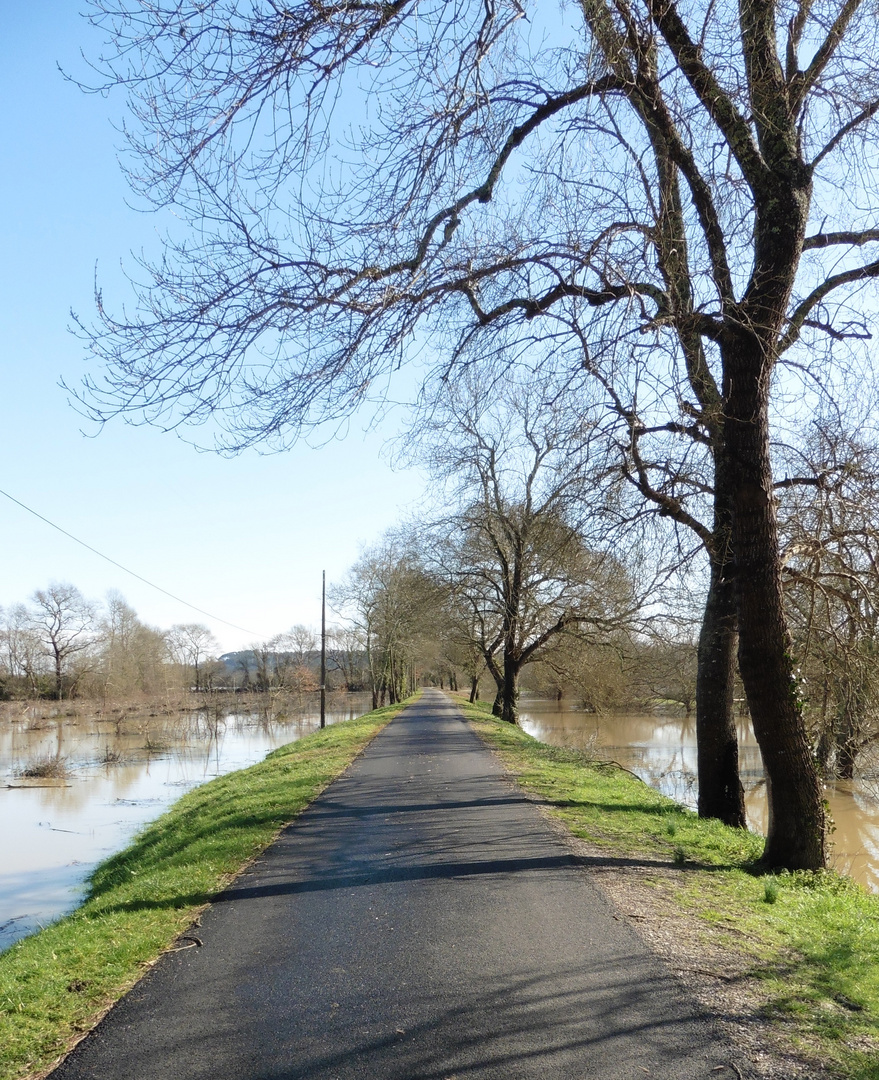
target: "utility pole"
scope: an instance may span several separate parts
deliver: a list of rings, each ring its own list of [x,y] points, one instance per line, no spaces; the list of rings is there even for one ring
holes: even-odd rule
[[[325,569],[322,573],[322,603],[321,626],[321,663],[320,686],[320,728],[323,729],[325,725],[326,687],[326,629],[325,606]]]

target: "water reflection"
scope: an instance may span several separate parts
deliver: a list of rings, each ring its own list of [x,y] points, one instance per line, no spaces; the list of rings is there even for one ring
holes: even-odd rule
[[[118,716],[112,719],[60,715],[47,719],[26,713],[0,723],[0,810],[5,827],[0,838],[0,950],[75,906],[85,877],[97,862],[123,847],[134,833],[189,790],[210,779],[260,761],[270,751],[316,729],[320,720],[317,708],[308,708],[282,717],[266,711],[219,716],[211,710],[155,716]],[[369,695],[334,695],[328,699],[327,722],[332,723],[362,714],[370,708]],[[48,758],[62,763],[63,777],[23,779],[21,771]]]
[[[521,706],[522,726],[531,734],[545,743],[596,752],[599,757],[618,762],[682,804],[696,807],[696,751],[695,718],[638,714],[596,715],[574,710],[566,703],[524,697]],[[873,892],[879,892],[879,793],[875,784],[865,780],[831,782],[824,787],[835,829],[831,838],[833,867],[854,877]],[[740,770],[745,790],[749,827],[765,834],[767,809],[764,776],[761,756],[748,720],[739,722]]]

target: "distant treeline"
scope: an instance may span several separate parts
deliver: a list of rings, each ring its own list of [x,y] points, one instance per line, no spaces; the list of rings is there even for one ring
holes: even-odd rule
[[[27,602],[0,609],[0,698],[93,698],[158,697],[219,689],[304,692],[319,688],[320,656],[315,631],[299,624],[263,643],[255,643],[248,649],[219,655],[219,645],[206,625],[185,622],[163,629],[146,624],[118,592],[110,592],[102,603],[87,598],[72,584],[54,582],[46,588],[35,591]],[[362,690],[368,683],[364,650],[347,631],[335,628],[330,632],[327,659],[328,686],[333,689]]]

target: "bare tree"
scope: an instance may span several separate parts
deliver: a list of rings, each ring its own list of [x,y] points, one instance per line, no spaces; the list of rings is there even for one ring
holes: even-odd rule
[[[19,603],[14,605],[6,612],[2,632],[2,641],[5,667],[14,685],[23,683],[27,693],[38,694],[42,654],[42,646],[39,638],[32,625],[31,615],[25,605]]]
[[[29,627],[41,642],[49,657],[53,674],[54,695],[57,700],[63,699],[65,690],[71,695],[86,666],[81,663],[75,666],[74,661],[81,658],[94,644],[96,628],[96,609],[94,604],[86,600],[72,584],[52,582],[45,590],[38,590],[32,595],[29,613]]]
[[[201,624],[173,624],[168,634],[169,647],[176,660],[187,674],[191,670],[194,689],[198,692],[206,687],[203,677],[205,666],[215,655],[218,648],[218,643],[208,628]]]
[[[435,478],[446,482],[441,501],[462,507],[446,515],[434,528],[433,565],[458,595],[462,618],[497,685],[496,713],[509,722],[517,722],[520,673],[525,665],[547,658],[565,637],[605,638],[640,615],[641,598],[619,555],[611,549],[602,515],[609,497],[601,483],[608,478],[603,458],[591,460],[596,452],[590,421],[561,404],[552,387],[510,377],[497,390],[484,387],[469,377],[432,402],[420,420],[421,433],[414,446]],[[590,543],[590,534],[604,542]]]
[[[572,696],[587,712],[599,713],[628,704],[631,700],[624,657],[631,651],[631,641],[624,632],[597,642],[567,636],[540,661],[523,673],[523,686],[560,701]]]
[[[279,686],[299,692],[318,688],[318,680],[312,664],[317,646],[317,639],[314,630],[298,623],[287,631],[273,637],[268,644],[274,656],[274,680]]]
[[[424,637],[430,635],[435,612],[442,598],[441,591],[422,569],[417,552],[405,535],[389,533],[374,547],[365,551],[344,580],[330,590],[331,601],[338,612],[348,616],[363,644],[370,676],[374,708],[387,699],[392,703],[401,700],[413,688],[412,667],[419,655],[419,647]]]
[[[459,673],[467,680],[470,703],[478,701],[480,680],[487,672],[486,653],[492,654],[486,643],[488,636],[486,623],[492,618],[487,609],[473,593],[465,594],[462,590],[452,588],[437,612],[436,633],[436,646],[437,662],[441,675],[448,678],[451,689],[457,690]],[[495,631],[490,635],[497,649],[500,638]]]
[[[780,492],[780,528],[783,544],[785,592],[807,717],[814,729],[818,758],[824,768],[850,780],[859,755],[879,739],[879,674],[876,667],[879,633],[879,446],[866,440],[866,431],[853,435],[844,429],[838,416],[831,421],[816,420],[798,445],[785,447],[781,455],[785,476],[776,485]]]
[[[103,615],[99,622],[97,644],[97,675],[104,694],[155,693],[165,688],[169,653],[166,637],[159,629],[145,625],[120,593],[112,590],[107,596]]]
[[[640,701],[650,704],[661,703],[675,703],[684,708],[686,716],[690,717],[696,703],[697,669],[698,646],[694,641],[654,639],[643,643],[641,648],[632,652],[630,659],[630,686],[633,693]]]
[[[877,137],[879,24],[869,0],[753,0],[737,6],[726,0],[583,0],[558,12],[518,0],[341,4],[92,0],[92,20],[110,33],[109,51],[96,65],[104,83],[125,86],[133,109],[131,182],[139,193],[198,225],[192,238],[169,237],[165,259],[142,268],[139,312],[115,318],[104,306],[91,342],[108,367],[87,393],[99,419],[122,410],[165,425],[225,419],[233,445],[294,437],[304,425],[344,415],[405,358],[415,328],[424,324],[453,365],[458,344],[477,336],[540,349],[549,361],[580,364],[625,391],[617,399],[630,413],[637,374],[648,372],[659,414],[632,422],[677,431],[710,448],[718,585],[735,595],[739,664],[770,784],[771,813],[765,858],[768,865],[814,868],[824,863],[824,813],[794,678],[784,607],[770,455],[771,390],[798,369],[809,378],[819,360],[835,361],[870,332],[864,286],[879,274],[876,191],[853,149]],[[350,171],[318,166],[337,142],[345,142]]]
[[[344,687],[350,691],[354,691],[367,687],[368,673],[365,666],[365,644],[357,630],[351,627],[341,626],[328,627],[328,659],[332,667],[339,672]]]
[[[252,643],[247,651],[254,665],[255,673],[254,684],[258,692],[267,693],[273,686],[275,682],[275,656],[272,641],[263,641]]]

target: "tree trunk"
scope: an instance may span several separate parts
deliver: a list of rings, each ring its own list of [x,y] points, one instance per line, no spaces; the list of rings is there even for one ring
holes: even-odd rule
[[[502,711],[503,677],[503,672],[499,666],[494,654],[485,650],[483,654],[486,662],[487,669],[494,679],[496,687],[496,692],[492,708],[492,715],[500,718]],[[476,681],[478,683],[478,677]]]
[[[856,733],[860,727],[858,714],[861,706],[859,690],[853,679],[842,679],[840,698],[837,715],[833,727],[833,733],[835,748],[835,775],[838,779],[851,780],[854,776],[857,753],[857,742]]]
[[[479,682],[480,680],[478,676],[471,677],[471,684],[469,697],[469,701],[471,704],[476,702],[479,698]]]
[[[769,802],[768,832],[763,861],[769,868],[818,869],[825,865],[825,817],[819,784],[804,725],[783,606],[781,568],[769,453],[768,397],[771,367],[766,361],[765,345],[756,334],[740,328],[724,350],[725,396],[728,404],[725,425],[725,450],[732,501],[736,591],[739,623],[739,668],[766,773]]]
[[[837,744],[836,765],[836,777],[843,780],[852,780],[854,777],[857,754],[857,750],[852,731],[848,729],[840,733]]]
[[[744,792],[739,775],[739,759],[737,733],[734,716],[734,687],[737,632],[735,584],[728,567],[719,558],[712,558],[711,576],[699,640],[696,694],[697,768],[698,774],[698,814],[704,818],[716,818],[733,827],[746,828]]]
[[[519,689],[518,679],[521,664],[507,652],[504,658],[504,678],[502,690],[502,699],[501,720],[517,725],[519,716],[518,711]]]
[[[59,701],[63,699],[63,677],[62,658],[57,648],[54,655],[55,699]]]
[[[822,683],[822,701],[819,725],[819,736],[816,747],[815,754],[817,763],[822,775],[826,776],[831,772],[835,747],[831,721],[828,716],[828,710],[830,699],[830,686],[828,673],[825,673]]]

